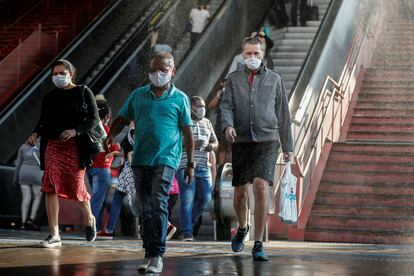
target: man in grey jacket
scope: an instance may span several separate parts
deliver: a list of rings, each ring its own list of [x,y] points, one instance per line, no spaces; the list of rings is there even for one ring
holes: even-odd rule
[[[239,70],[228,75],[228,79],[223,97],[220,106],[222,125],[222,129],[227,139],[232,145],[232,157],[234,196],[233,204],[239,224],[238,231],[232,241],[232,248],[234,252],[242,251],[250,229],[247,220],[248,207],[247,202],[249,189],[247,184],[252,182],[255,201],[255,222],[255,242],[252,252],[254,261],[267,261],[268,259],[263,249],[262,241],[268,212],[269,185],[273,185],[274,173],[280,140],[285,161],[290,161],[292,157],[293,145],[288,102],[281,76],[262,65],[263,55],[260,41],[255,37],[244,39],[243,46],[243,57],[245,61],[245,65],[239,67]]]

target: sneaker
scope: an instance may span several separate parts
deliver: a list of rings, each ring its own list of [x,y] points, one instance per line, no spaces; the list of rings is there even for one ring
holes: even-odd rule
[[[245,243],[248,239],[248,234],[250,230],[250,226],[248,224],[245,230],[240,229],[240,227],[239,227],[235,236],[233,237],[231,245],[233,251],[236,252],[240,252],[244,249]]]
[[[183,233],[180,237],[180,241],[186,242],[190,242],[194,241],[194,239],[192,235]]]
[[[114,237],[114,233],[109,233],[105,230],[103,229],[97,232],[97,237],[103,239],[113,239]]]
[[[91,242],[95,240],[96,238],[97,233],[96,228],[96,221],[94,217],[92,226],[86,226],[85,229],[85,233],[86,241]]]
[[[161,273],[163,268],[163,261],[161,256],[156,256],[158,257],[151,257],[149,261],[149,263],[147,269],[146,268],[145,273]]]
[[[167,235],[166,239],[169,240],[172,238],[175,233],[176,233],[177,229],[173,224],[169,224],[167,230]]]
[[[266,254],[263,249],[263,245],[262,242],[256,241],[252,250],[253,260],[256,261],[267,261],[269,260]]]
[[[61,247],[62,244],[61,241],[60,237],[54,237],[51,235],[49,235],[46,239],[40,242],[39,246],[44,248]]]
[[[150,262],[150,258],[145,258],[143,262],[139,267],[138,265],[138,271],[140,272],[144,272],[146,271],[148,267]]]
[[[30,218],[25,224],[26,229],[36,231],[40,231],[40,227],[35,224]]]

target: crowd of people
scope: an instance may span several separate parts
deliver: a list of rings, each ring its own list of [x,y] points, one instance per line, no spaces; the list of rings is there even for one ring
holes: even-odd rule
[[[221,83],[220,88],[206,104],[203,98],[196,96],[189,97],[171,82],[176,71],[173,56],[165,47],[158,48],[151,57],[148,73],[149,83],[134,90],[113,120],[110,106],[103,97],[94,95],[87,86],[75,84],[76,69],[68,60],[58,60],[52,65],[51,78],[56,88],[44,96],[40,113],[40,118],[35,130],[20,149],[16,163],[15,183],[20,185],[23,197],[22,206],[22,229],[39,229],[34,222],[42,191],[44,193],[50,234],[40,243],[40,247],[58,247],[62,245],[58,226],[59,198],[72,200],[82,209],[85,219],[85,240],[94,241],[97,236],[113,238],[124,197],[127,196],[132,213],[139,218],[140,230],[145,252],[144,260],[137,270],[158,273],[162,271],[166,242],[178,229],[169,220],[176,201],[180,198],[180,240],[193,241],[198,230],[203,212],[211,201],[216,165],[231,160],[233,169],[234,207],[239,227],[230,245],[234,252],[242,251],[251,228],[247,221],[249,184],[252,188],[255,199],[254,235],[255,241],[252,252],[254,261],[268,261],[262,242],[267,219],[269,186],[273,185],[274,173],[278,151],[281,146],[285,162],[292,159],[293,146],[287,97],[281,76],[273,71],[268,54],[273,45],[268,33],[268,29],[264,26],[242,41],[242,53],[234,59],[235,64]],[[117,186],[113,196],[108,219],[103,221],[105,201],[111,181],[110,169],[115,156],[124,159]],[[107,137],[102,142],[104,149],[92,155],[85,142],[90,132],[100,124],[104,129]],[[118,145],[114,139],[126,127],[130,128]],[[91,187],[91,194],[87,191],[86,178]],[[35,198],[31,204],[32,191]]]

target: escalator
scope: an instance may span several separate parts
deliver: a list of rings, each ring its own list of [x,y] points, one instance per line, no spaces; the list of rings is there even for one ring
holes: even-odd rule
[[[56,59],[63,58],[70,60],[78,67],[77,76],[78,83],[84,83],[90,86],[94,92],[104,94],[113,107],[114,114],[133,89],[145,82],[147,77],[144,65],[150,49],[151,30],[155,25],[161,33],[170,35],[168,43],[174,48],[183,37],[185,23],[188,21],[188,15],[192,7],[190,1],[178,0],[141,1],[123,0],[115,2],[102,16],[98,18],[71,43]],[[251,24],[257,24],[258,18],[262,18],[269,7],[268,1],[260,0],[253,11],[249,11],[249,4],[234,0],[224,0],[214,7],[217,11],[211,20],[198,43],[182,57],[175,81],[190,95],[203,94],[197,87],[203,87],[207,92],[214,84],[210,78],[202,78],[193,73],[199,71],[206,66],[210,67],[212,76],[224,67],[225,63],[221,61],[223,54],[233,53],[239,46],[239,42]],[[14,168],[10,165],[13,161],[16,151],[33,129],[38,119],[41,99],[45,93],[53,88],[50,79],[50,65],[23,91],[21,98],[17,98],[5,109],[0,111],[0,136],[2,140],[0,147],[0,185],[2,197],[0,208],[2,215],[16,213],[19,208],[14,200],[16,191],[11,181]],[[186,79],[192,74],[191,81]],[[217,38],[217,33],[223,34]],[[193,78],[199,79],[196,83]]]
[[[132,0],[115,1],[100,17],[96,19],[71,42],[56,59],[64,58],[73,62],[77,68],[77,83],[85,83],[84,79],[99,69],[99,73],[105,72],[108,67],[104,62],[109,60],[112,68],[117,68],[115,62],[125,51],[127,55],[130,48],[128,42],[136,43],[136,37],[140,37],[145,32],[150,21],[162,8],[162,4],[169,1],[160,0],[155,2],[148,0],[142,1],[138,4]],[[19,146],[33,129],[39,116],[40,104],[42,97],[47,91],[53,90],[53,85],[50,81],[50,64],[8,105],[0,111],[0,136],[3,142],[0,148],[0,164],[6,165],[11,163]],[[136,14],[129,11],[135,10]]]

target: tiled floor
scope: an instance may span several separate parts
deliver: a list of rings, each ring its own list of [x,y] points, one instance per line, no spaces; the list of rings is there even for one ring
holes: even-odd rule
[[[322,275],[414,275],[414,246],[367,245],[353,244],[307,243],[274,241],[264,244],[271,261],[265,263],[253,262],[250,253],[252,244],[250,241],[244,252],[237,254],[233,253],[228,242],[202,242],[186,243],[170,240],[164,262],[164,272],[160,275]],[[54,249],[47,249],[37,248],[36,245],[44,233],[24,231],[0,230],[0,275],[137,275],[137,267],[142,260],[143,254],[141,241],[132,239],[98,240],[92,243],[85,243],[80,235],[64,235],[62,248]]]

